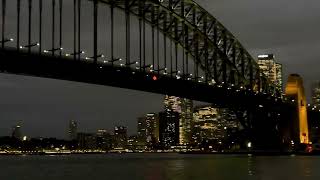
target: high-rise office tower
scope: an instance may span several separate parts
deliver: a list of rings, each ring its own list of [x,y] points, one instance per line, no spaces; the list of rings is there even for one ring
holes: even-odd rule
[[[283,83],[282,76],[282,64],[276,62],[275,57],[273,54],[269,54],[267,55],[259,55],[258,58],[258,64],[261,70],[261,74],[262,73],[268,78],[270,82],[274,83],[277,87],[282,93],[282,87]]]
[[[112,142],[111,135],[106,131],[108,130],[103,129],[99,129],[96,134],[97,148],[101,149],[102,150],[110,150],[112,146]]]
[[[159,113],[159,130],[160,138],[159,136],[160,142],[160,144],[165,148],[170,148],[171,146],[175,146],[179,144],[179,124],[180,114],[176,112],[171,112],[165,111]]]
[[[211,140],[220,141],[224,140],[227,136],[228,131],[231,130],[238,129],[239,125],[236,116],[229,110],[228,109],[216,108],[209,106],[205,106],[203,107],[199,107],[195,108],[194,115],[193,134],[192,136],[193,144],[198,145],[204,141]]]
[[[116,126],[114,129],[114,144],[113,144],[115,149],[125,149],[127,145],[127,128],[123,126]]]
[[[189,99],[176,97],[174,96],[170,96],[166,95],[164,101],[165,112],[175,112],[179,114],[179,144],[181,145],[185,145],[190,144],[191,141],[193,113],[193,101]]]
[[[315,106],[320,107],[320,80],[319,82],[313,83],[312,88],[312,104]]]
[[[185,98],[181,98],[181,113],[179,123],[179,144],[182,145],[187,145],[191,143],[192,135],[192,130],[193,112],[193,101]]]
[[[181,101],[179,97],[174,96],[170,96],[166,95],[164,99],[164,105],[165,111],[169,111],[181,113]]]
[[[207,140],[216,139],[217,134],[221,134],[217,131],[220,131],[220,128],[218,129],[219,118],[218,109],[210,107],[199,107],[201,108],[196,108],[194,114],[194,129],[192,139],[193,137],[193,142],[196,146],[203,142],[201,141]]]
[[[139,144],[137,137],[138,136],[129,136],[127,140],[127,148],[131,150],[143,149]]]
[[[158,142],[159,140],[159,119],[157,114],[153,113],[149,113],[145,115],[146,125],[146,137],[147,143],[154,142]]]
[[[142,117],[138,118],[138,140],[141,145],[143,144],[147,145],[146,144],[158,143],[159,141],[159,118],[157,114],[153,113],[149,113]]]
[[[77,122],[73,120],[71,120],[70,122],[69,120],[69,125],[68,132],[69,140],[73,140],[77,139]]]
[[[146,144],[146,122],[145,117],[139,117],[137,123],[138,121],[137,128],[137,137],[138,145],[141,146],[145,146]]]

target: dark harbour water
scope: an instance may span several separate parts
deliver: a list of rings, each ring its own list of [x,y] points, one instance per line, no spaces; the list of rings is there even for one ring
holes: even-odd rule
[[[320,157],[298,156],[249,157],[245,155],[192,155],[170,154],[109,154],[107,155],[78,155],[56,156],[0,156],[0,180],[116,180],[120,179],[137,180],[204,180],[208,179],[213,180],[297,180],[320,180]]]

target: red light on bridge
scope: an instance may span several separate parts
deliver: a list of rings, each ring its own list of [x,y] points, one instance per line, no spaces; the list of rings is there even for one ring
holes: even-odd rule
[[[154,81],[158,80],[157,76],[153,76],[152,78]]]

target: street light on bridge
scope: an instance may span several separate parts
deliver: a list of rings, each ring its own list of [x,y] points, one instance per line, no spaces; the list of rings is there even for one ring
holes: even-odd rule
[[[6,39],[2,41],[0,41],[0,43],[2,43],[13,42],[15,40],[11,38],[10,39]]]
[[[154,72],[156,70],[153,69],[153,65],[152,64],[148,64],[148,65],[143,66],[140,68],[145,69],[149,68],[150,73],[151,72]]]
[[[171,74],[180,74],[182,72],[178,70],[176,71],[172,71]]]
[[[153,71],[160,73],[161,71],[165,71],[163,73],[163,75],[167,75],[167,68],[165,68],[167,67],[155,70]]]
[[[85,52],[83,51],[79,51],[81,52],[70,53],[70,54],[68,53],[64,56],[70,57],[68,56],[73,56],[81,54],[85,54]]]
[[[187,79],[189,80],[193,79],[198,82],[201,83],[203,81],[204,77],[205,76],[199,76],[199,77],[189,78]],[[190,74],[191,77],[194,75],[192,74]]]
[[[117,58],[112,60],[106,60],[102,62],[105,63],[113,63],[119,61],[119,62],[123,60],[121,58]]]
[[[140,63],[137,61],[128,63],[124,64],[127,66],[135,65],[138,65]]]
[[[20,49],[29,48],[37,46],[40,46],[40,43],[36,42],[38,43],[35,43],[23,46],[20,46]]]
[[[58,48],[47,50],[42,51],[45,53],[46,53],[58,51],[62,51],[64,49],[61,47],[59,48]]]
[[[91,57],[85,57],[86,60],[91,60],[95,59],[95,57],[95,56]],[[97,56],[96,57],[97,58],[102,58],[106,57],[102,54],[101,54]]]

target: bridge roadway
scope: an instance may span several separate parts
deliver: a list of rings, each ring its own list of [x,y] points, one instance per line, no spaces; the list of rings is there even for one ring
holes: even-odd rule
[[[201,83],[191,80],[178,79],[169,75],[159,75],[158,73],[146,72],[127,67],[113,66],[107,63],[99,62],[96,64],[91,61],[82,60],[78,61],[64,56],[60,57],[54,57],[47,55],[29,54],[21,52],[17,53],[16,50],[5,49],[0,51],[0,70],[4,73],[16,74],[49,78],[64,80],[74,81],[93,84],[110,86],[129,89],[137,90],[154,93],[172,95],[210,103],[222,106],[227,106],[244,107],[248,106],[252,107],[261,105],[268,106],[273,106],[282,103],[281,99],[276,98],[266,94],[261,93],[257,94],[252,91],[239,87],[233,87],[230,85],[209,85],[206,83]],[[153,79],[154,75],[157,79]]]

